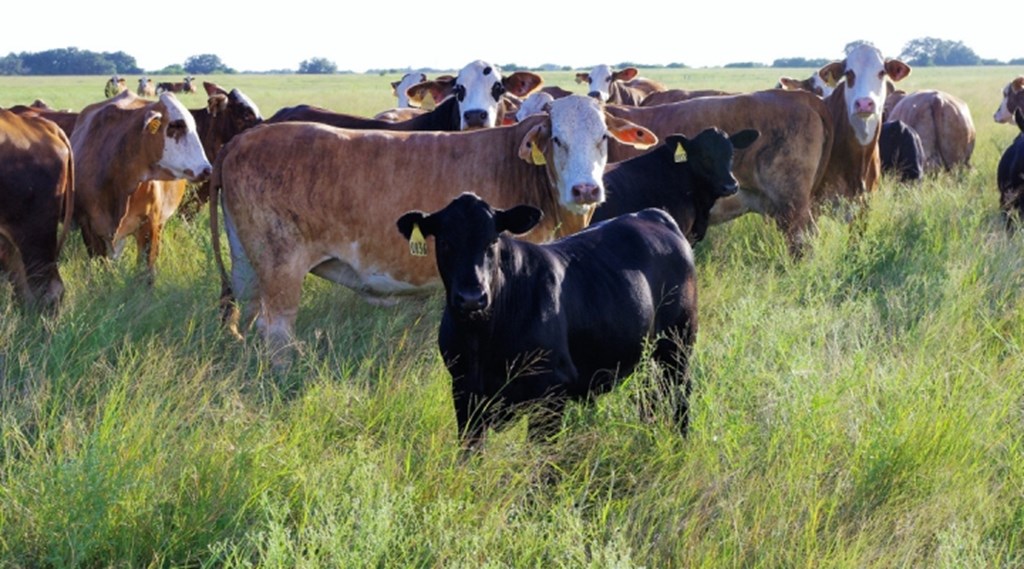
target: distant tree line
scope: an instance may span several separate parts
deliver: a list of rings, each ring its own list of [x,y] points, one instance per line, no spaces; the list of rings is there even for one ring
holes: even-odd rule
[[[34,53],[11,53],[0,59],[0,75],[125,75],[146,73],[136,63],[135,58],[124,52],[95,52],[70,47]],[[912,66],[924,67],[933,66],[1024,65],[1024,58],[1015,58],[1005,63],[995,60],[983,59],[961,42],[928,37],[910,40],[897,57]],[[193,74],[237,73],[214,54],[200,54],[189,57],[181,64],[172,64],[150,73],[174,75],[186,73]],[[738,62],[726,64],[725,68],[802,67],[818,68],[828,63],[829,59],[817,58],[791,57],[777,59],[769,65],[757,62]],[[299,63],[297,72],[304,74],[323,74],[352,73],[349,71],[339,71],[336,63],[326,58],[314,57]],[[573,67],[548,63],[535,67],[521,67],[510,63],[500,65],[505,69],[527,69],[535,71],[572,71]],[[667,65],[650,65],[626,61],[615,64],[616,68],[630,67],[684,69],[688,66],[678,61]],[[367,74],[391,74],[407,72],[412,68],[368,69]],[[845,46],[846,53],[853,47],[867,41],[854,41]],[[294,70],[280,69],[269,73],[294,73]],[[428,73],[448,70],[418,69]]]

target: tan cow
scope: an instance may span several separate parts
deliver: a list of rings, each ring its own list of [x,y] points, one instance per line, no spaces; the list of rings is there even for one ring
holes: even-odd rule
[[[147,77],[143,77],[138,80],[137,94],[142,97],[156,97],[155,86],[151,79]]]
[[[0,109],[0,273],[5,273],[14,286],[16,295],[23,304],[52,310],[57,308],[63,295],[64,286],[57,267],[58,258],[70,225],[75,181],[71,145],[66,135],[56,124],[32,113],[17,114]],[[60,222],[64,228],[58,236]]]
[[[1024,76],[1018,76],[1007,84],[1004,88],[1002,94],[1002,100],[993,117],[996,123],[1011,124],[1014,122],[1014,111],[1019,108],[1024,109]]]
[[[199,181],[208,177],[211,167],[203,152],[193,117],[171,93],[162,94],[157,101],[146,101],[128,90],[112,99],[87,106],[80,114],[71,138],[76,172],[75,216],[90,256],[112,256],[116,252],[115,237],[129,204],[142,183],[153,180],[171,181],[181,179]],[[151,237],[158,244],[160,236],[156,234]],[[135,209],[146,209],[141,203]]]
[[[976,132],[969,108],[964,101],[948,93],[935,90],[922,90],[903,95],[887,114],[887,120],[900,120],[916,130],[920,137],[924,151],[924,165],[926,173],[941,170],[948,171],[959,166],[969,166],[976,140]]]
[[[397,297],[426,294],[440,285],[433,260],[409,256],[409,245],[394,229],[395,220],[409,209],[437,210],[465,189],[470,189],[498,208],[528,203],[543,209],[544,219],[529,237],[538,242],[585,227],[595,206],[604,199],[603,176],[609,136],[631,145],[649,146],[657,141],[652,132],[627,121],[605,116],[596,100],[574,95],[553,102],[549,114],[533,116],[513,126],[453,132],[409,132],[352,130],[305,122],[263,124],[238,135],[219,155],[211,179],[211,223],[214,250],[221,272],[227,318],[237,323],[234,295],[244,304],[243,329],[257,316],[257,327],[273,352],[290,344],[305,274],[311,273],[349,287],[373,303],[392,303]],[[218,187],[223,191],[224,222],[232,257],[231,285],[220,258],[216,211]]]
[[[588,96],[597,98],[603,102],[611,104],[628,105],[640,105],[645,98],[655,92],[668,90],[666,86],[656,81],[638,76],[639,71],[634,67],[629,67],[619,70],[613,70],[609,65],[596,65],[590,72],[577,73],[575,79],[577,83],[588,83]]]
[[[127,86],[126,79],[117,75],[114,75],[106,82],[104,90],[104,96],[108,99],[128,89]]]

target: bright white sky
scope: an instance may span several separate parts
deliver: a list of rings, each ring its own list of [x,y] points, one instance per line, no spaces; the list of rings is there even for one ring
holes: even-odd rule
[[[1011,0],[978,0],[941,7],[937,3],[908,0],[805,1],[727,0],[616,2],[517,1],[412,3],[371,1],[331,2],[296,0],[269,4],[188,0],[161,3],[129,4],[107,0],[56,0],[46,5],[49,17],[6,27],[0,38],[0,55],[70,47],[99,52],[125,51],[145,70],[154,71],[199,54],[214,53],[226,65],[242,72],[298,68],[300,61],[320,57],[333,61],[339,69],[358,72],[382,68],[416,68],[457,69],[476,59],[524,67],[552,63],[582,69],[601,63],[667,64],[677,62],[696,68],[751,61],[769,64],[775,59],[793,57],[841,59],[844,45],[855,40],[871,41],[888,57],[897,57],[908,40],[925,37],[962,42],[981,57],[1005,61],[1024,56],[1024,44],[1020,40],[1018,15],[1010,12]]]

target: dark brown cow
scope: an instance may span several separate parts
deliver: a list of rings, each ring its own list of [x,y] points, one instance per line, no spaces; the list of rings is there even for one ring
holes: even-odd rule
[[[976,140],[976,131],[969,108],[964,101],[948,93],[935,90],[924,90],[898,96],[898,101],[887,114],[886,119],[890,121],[900,120],[915,130],[920,137],[924,151],[925,172],[948,171],[961,166],[969,166]]]
[[[753,127],[762,135],[747,148],[735,152],[733,168],[741,188],[737,194],[717,200],[711,212],[711,224],[723,223],[749,212],[758,212],[773,218],[789,240],[790,246],[796,251],[812,220],[812,198],[819,187],[832,149],[834,134],[831,116],[820,98],[808,92],[769,90],[754,93],[700,98],[651,107],[607,105],[606,110],[611,114],[650,128],[662,140],[677,133],[692,137],[712,125],[730,133]],[[617,162],[641,154],[633,149],[612,144],[609,148],[609,161]]]
[[[657,140],[647,129],[606,115],[594,99],[574,95],[555,101],[548,115],[536,115],[517,125],[462,132],[405,132],[352,130],[305,122],[263,124],[238,135],[218,156],[212,177],[211,218],[215,255],[222,269],[223,300],[231,307],[234,292],[245,307],[244,328],[258,315],[257,326],[273,352],[291,343],[304,277],[308,272],[350,287],[371,303],[393,302],[397,297],[427,294],[440,285],[432,262],[408,256],[408,246],[392,228],[392,222],[409,208],[436,210],[467,186],[500,208],[529,203],[545,211],[545,220],[530,238],[541,241],[582,228],[604,196],[602,174],[606,162],[608,137],[647,147]],[[224,221],[232,256],[231,287],[220,260],[216,210],[218,188],[223,190]]]
[[[83,239],[91,256],[111,256],[119,249],[114,240],[131,199],[143,183],[152,180],[172,181],[183,178],[194,182],[208,177],[211,167],[203,152],[193,117],[172,94],[164,93],[155,101],[146,101],[128,90],[113,99],[87,106],[80,114],[71,138],[76,172],[75,218],[82,232]],[[153,195],[144,201],[161,201]],[[152,235],[156,242],[160,235]]]
[[[194,83],[194,76],[186,76],[182,82],[162,82],[158,83],[155,90],[155,94],[159,95],[163,93],[195,93],[196,89]]]
[[[1007,124],[1014,121],[1014,111],[1019,108],[1024,109],[1024,76],[1018,76],[1007,84],[1003,90],[1001,102],[993,117],[995,122]]]
[[[57,261],[69,228],[73,207],[75,179],[71,145],[66,135],[56,124],[31,113],[17,114],[0,109],[0,271],[7,273],[21,302],[26,305],[37,305],[47,309],[57,309],[65,289],[57,267]],[[58,226],[62,220],[64,229],[58,238]]]

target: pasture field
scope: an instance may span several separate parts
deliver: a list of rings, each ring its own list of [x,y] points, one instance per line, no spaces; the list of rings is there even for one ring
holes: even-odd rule
[[[696,250],[701,324],[693,360],[692,434],[681,440],[669,420],[641,421],[635,400],[651,374],[644,368],[592,406],[570,406],[562,433],[545,447],[528,443],[523,422],[490,437],[482,451],[466,459],[460,455],[448,377],[434,342],[442,296],[382,308],[364,304],[346,289],[309,277],[296,329],[305,349],[289,371],[273,373],[255,341],[236,343],[218,328],[218,286],[206,209],[192,223],[173,218],[164,241],[154,290],[147,289],[131,248],[118,262],[91,261],[74,233],[60,261],[67,292],[61,314],[41,319],[15,308],[9,285],[0,287],[0,567],[844,567],[1024,567],[1024,234],[1007,235],[997,208],[996,163],[1018,129],[991,121],[1004,85],[1023,70],[1010,67],[916,69],[901,88],[946,90],[968,101],[979,134],[971,169],[931,177],[915,187],[884,180],[855,226],[826,211],[803,259],[790,259],[779,231],[756,215],[711,228]],[[268,117],[281,106],[308,103],[365,115],[393,106],[388,76],[232,76],[198,77],[246,92]],[[104,77],[0,78],[0,107],[43,99],[55,107],[78,109],[101,98]],[[773,86],[780,73],[805,78],[812,70],[702,69],[645,72],[673,87],[749,90]],[[543,74],[547,82],[581,91],[566,73]],[[188,108],[205,105],[205,95],[180,95]]]

